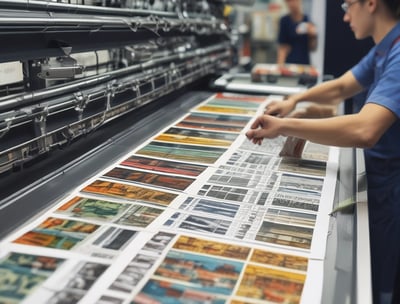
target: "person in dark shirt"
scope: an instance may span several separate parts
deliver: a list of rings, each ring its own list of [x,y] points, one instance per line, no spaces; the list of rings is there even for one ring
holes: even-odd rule
[[[310,52],[315,50],[317,46],[317,33],[316,28],[309,20],[308,16],[303,13],[301,0],[285,0],[289,13],[280,19],[278,39],[277,64],[281,65],[286,63],[299,64],[303,64],[310,65]]]

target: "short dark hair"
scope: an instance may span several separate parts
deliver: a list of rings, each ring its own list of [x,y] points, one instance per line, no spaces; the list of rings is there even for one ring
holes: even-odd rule
[[[397,19],[400,19],[400,1],[398,0],[382,0],[382,2],[386,5],[390,12],[392,12],[393,16]],[[367,0],[358,0],[361,2],[365,2]]]
[[[395,17],[398,19],[400,19],[400,1],[396,0],[385,0],[385,2],[389,9],[394,12]]]

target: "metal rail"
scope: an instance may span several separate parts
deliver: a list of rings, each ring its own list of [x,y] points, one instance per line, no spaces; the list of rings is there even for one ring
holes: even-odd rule
[[[125,68],[112,71],[99,75],[88,77],[83,80],[79,80],[45,89],[17,95],[12,97],[4,97],[0,99],[0,112],[8,111],[18,107],[29,105],[39,101],[59,95],[70,93],[77,90],[106,82],[119,77],[161,65],[178,60],[185,60],[197,57],[198,56],[205,56],[212,53],[229,49],[229,43],[226,42],[216,45],[176,54],[171,53],[161,58],[153,59],[143,63],[133,65]]]
[[[357,303],[362,304],[372,304],[372,289],[371,266],[370,248],[369,229],[368,201],[367,196],[367,185],[364,159],[362,150],[356,148],[356,176],[357,188],[356,197],[357,233],[357,239],[356,250],[357,254],[356,263],[356,291]]]
[[[0,132],[0,136],[4,136],[14,128],[24,124],[33,122],[38,134],[33,138],[4,150],[0,154],[0,172],[4,172],[14,166],[34,158],[54,148],[68,143],[76,138],[93,131],[102,125],[120,116],[187,85],[204,76],[217,72],[230,57],[230,52],[221,45],[206,49],[175,55],[170,57],[181,59],[173,63],[160,65],[161,60],[166,62],[165,58],[153,62],[154,68],[147,68],[135,73],[128,73],[129,68],[111,72],[101,78],[103,83],[99,83],[99,79],[94,78],[91,83],[96,85],[89,86],[85,89],[80,86],[78,82],[68,88],[63,87],[35,92],[25,97],[34,98],[36,102],[34,105],[3,113],[3,124]],[[56,127],[48,124],[53,116],[64,112],[70,116],[65,115],[65,122],[57,122]],[[100,103],[100,109],[93,113],[87,113],[86,108],[92,103]],[[23,95],[13,101],[19,105],[26,99]],[[57,93],[58,97],[49,97]]]

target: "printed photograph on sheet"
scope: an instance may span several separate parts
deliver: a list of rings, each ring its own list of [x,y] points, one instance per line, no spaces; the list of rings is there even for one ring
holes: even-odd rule
[[[73,250],[96,257],[110,259],[114,258],[133,240],[137,233],[136,231],[112,227],[101,227],[95,224],[74,220],[50,217],[35,228],[25,233],[21,236],[16,238],[13,242],[19,244],[41,247],[65,250]]]
[[[191,162],[195,163],[206,164],[213,164],[226,152],[226,148],[200,146],[194,145],[178,144],[162,142],[157,142],[153,141],[136,152],[138,154],[148,156],[157,157],[174,160]]]
[[[198,214],[201,213],[220,216],[230,218],[235,218],[241,206],[237,204],[228,203],[223,201],[212,200],[200,198],[189,197],[178,207],[183,210],[190,211],[190,213],[194,212]]]
[[[35,246],[68,250],[72,249],[74,247],[96,231],[101,226],[80,221],[51,217],[48,218],[38,226],[32,230],[25,233],[21,236],[14,240],[14,243]]]
[[[179,252],[171,250],[164,259],[155,271],[154,275],[160,278],[171,279],[178,281],[203,291],[223,295],[230,295],[237,282],[243,267],[243,262],[220,258],[183,252]]]
[[[326,162],[327,160],[328,162],[330,147],[325,145],[316,144],[316,143],[307,142],[304,149],[302,156],[302,158],[307,159]]]
[[[234,202],[240,202],[253,204],[260,205],[266,205],[269,194],[269,191],[255,190],[248,188],[231,187],[227,185],[218,185],[205,183],[197,193],[197,195],[212,198]]]
[[[170,227],[179,228],[183,230],[195,232],[216,234],[219,235],[225,235],[227,232],[232,222],[227,220],[207,217],[176,212],[172,216],[172,217],[165,222],[164,227]]]
[[[177,234],[166,232],[160,231],[154,235],[145,245],[142,249],[143,252],[146,252],[154,254],[160,255],[162,252],[168,245],[176,235]]]
[[[239,133],[246,126],[250,119],[250,117],[233,115],[214,114],[208,113],[194,112],[189,115],[179,122],[175,124],[175,126],[185,128],[189,128],[206,130],[215,131],[234,132]]]
[[[193,123],[198,123],[199,125],[204,124],[210,124],[224,126],[228,126],[240,128],[239,132],[246,126],[251,118],[247,116],[228,115],[220,114],[207,113],[195,112],[191,112],[180,122]]]
[[[39,290],[27,299],[27,303],[66,304],[78,303],[87,293],[98,280],[104,279],[102,276],[109,266],[105,264],[94,262],[74,259],[70,259],[65,262],[59,271],[45,282]]]
[[[290,188],[299,190],[312,191],[316,192],[321,193],[323,185],[323,178],[306,176],[301,176],[287,173],[283,173],[281,176],[279,186],[283,188]]]
[[[97,220],[107,222],[111,222],[117,219],[129,208],[128,204],[117,203],[108,201],[88,198],[79,197],[75,197],[70,200],[57,209],[55,212],[78,218],[83,218]]]
[[[139,155],[132,155],[121,163],[122,166],[141,169],[152,171],[167,173],[171,174],[191,176],[195,177],[200,175],[207,167],[202,165],[196,165],[188,163],[178,162],[138,156]]]
[[[164,210],[158,208],[140,205],[138,204],[133,204],[115,223],[117,224],[138,227],[142,227],[144,228],[151,224]]]
[[[232,300],[228,303],[231,304],[254,304],[254,302],[250,302],[241,300],[233,299],[235,300]]]
[[[159,258],[163,252],[176,235],[160,231],[153,236],[130,262],[116,279],[110,286],[109,289],[112,290],[129,294],[141,281],[144,277],[148,277],[149,273],[153,266],[157,263]]]
[[[28,254],[11,252],[0,259],[0,303],[14,304],[22,301],[36,290],[51,276],[64,261],[64,259]]]
[[[266,221],[286,224],[291,225],[297,225],[309,227],[313,228],[315,225],[317,215],[314,213],[309,213],[293,211],[279,209],[269,208],[264,218]]]
[[[126,293],[130,293],[137,285],[149,272],[155,263],[157,263],[158,257],[139,253],[139,254],[135,256],[133,260],[129,262],[127,266],[111,285],[109,289],[117,291]]]
[[[115,167],[110,171],[104,174],[104,177],[116,180],[130,182],[163,188],[180,191],[184,190],[193,183],[195,179],[187,177],[174,176],[157,173],[146,172],[137,170]]]
[[[289,172],[307,175],[320,176],[325,176],[326,172],[326,163],[324,162],[309,160],[293,158],[282,158],[281,162],[279,166],[279,171]]]
[[[95,303],[98,304],[123,304],[124,300],[125,299],[122,299],[110,296],[104,295]]]
[[[129,185],[120,183],[101,180],[97,180],[92,183],[81,190],[83,192],[95,194],[104,196],[108,196],[132,200],[136,201],[154,204],[164,206],[168,206],[178,195],[178,194],[147,188],[139,187],[141,186]]]
[[[214,104],[206,104],[198,107],[193,110],[196,111],[202,112],[219,113],[232,114],[243,115],[247,115],[252,117],[253,116],[257,114],[257,110],[256,108],[252,109],[249,109],[241,107],[237,107],[231,106],[231,107]]]
[[[258,249],[254,249],[250,260],[255,263],[258,263],[268,265],[296,270],[303,271],[307,271],[308,263],[308,259],[304,257],[300,256],[292,255],[264,250]]]
[[[255,239],[258,241],[297,248],[310,249],[312,240],[313,230],[312,228],[289,225],[264,221],[258,231]]]
[[[203,290],[203,289],[192,285],[188,286],[185,284],[180,284],[174,281],[155,279],[150,279],[146,284],[140,293],[132,300],[131,304],[165,303],[182,304],[188,303],[195,304],[222,304],[226,303],[226,297]]]
[[[182,250],[202,254],[213,255],[215,256],[236,259],[246,261],[251,251],[251,247],[241,246],[224,242],[213,241],[191,236],[181,235],[178,239],[173,246],[174,249]]]
[[[64,204],[56,210],[56,213],[64,214],[73,217],[85,219],[89,219],[104,222],[111,222],[116,224],[139,227],[146,227],[150,224],[164,211],[163,209],[135,204],[129,204],[113,202],[89,198],[79,197],[75,197]]]
[[[81,262],[74,268],[70,269],[70,272],[63,277],[63,280],[57,281],[57,285],[53,284],[52,288],[53,292],[45,302],[51,304],[77,303],[85,296],[87,292],[92,286],[101,276],[108,267],[108,265],[90,262]]]
[[[86,253],[91,256],[106,259],[113,259],[131,243],[137,235],[137,231],[130,230],[113,227],[103,227],[106,229],[102,229],[101,233],[95,235],[96,238],[91,243],[87,242],[82,244],[79,249],[79,252]]]
[[[267,301],[273,303],[286,303],[291,304],[300,303],[302,291],[304,286],[306,275],[302,273],[298,273],[278,270],[266,267],[251,265],[247,265],[242,279],[236,295],[256,299]]]
[[[230,167],[232,170],[236,169],[243,173],[252,174],[256,174],[260,175],[269,173],[273,170],[277,170],[280,162],[280,158],[272,155],[253,152],[249,151],[240,150],[236,150],[226,162],[226,167]]]
[[[313,196],[308,197],[303,195],[304,196],[297,196],[292,193],[283,193],[279,192],[275,194],[275,195],[272,201],[272,206],[277,207],[282,207],[297,210],[301,210],[312,211],[317,212],[319,208],[320,198]]]
[[[214,146],[229,147],[236,138],[237,138],[238,134],[234,133],[219,132],[207,131],[196,129],[188,129],[172,127],[161,134],[155,137],[154,140],[169,142],[201,145]]]
[[[73,290],[61,290],[60,292],[56,292],[52,294],[52,298],[47,301],[48,304],[74,304],[79,302],[82,298],[85,295],[86,291],[78,290],[77,291]]]
[[[257,145],[253,144],[250,140],[246,139],[242,142],[239,148],[241,150],[249,151],[257,153],[266,154],[277,157],[283,146],[285,142],[286,138],[287,137],[280,136],[274,139],[263,140],[261,144]]]
[[[321,192],[317,191],[300,189],[296,188],[278,187],[278,194],[293,195],[291,196],[306,198],[311,199],[309,200],[318,199],[318,201],[321,197]]]
[[[241,101],[256,102],[260,104],[261,104],[267,100],[268,96],[261,96],[248,94],[244,94],[225,92],[218,92],[210,99],[216,99],[214,98],[220,99],[222,98],[227,99]]]
[[[210,99],[226,99],[234,101],[238,101],[249,102],[257,103],[260,105],[267,100],[267,96],[259,96],[253,95],[241,94],[226,92],[218,92]]]
[[[258,110],[258,109],[260,105],[258,102],[244,101],[236,100],[221,98],[213,98],[204,105],[211,106],[212,106],[224,108],[241,108],[249,110],[250,109],[254,110]]]
[[[223,201],[219,201],[215,199],[211,200],[197,197],[187,197],[181,204],[179,208],[189,214],[203,217],[224,219],[232,222],[229,231],[230,231],[229,235],[232,235],[236,238],[243,239],[246,234],[251,234],[254,229],[249,229],[249,227],[257,227],[261,224],[267,211],[267,207],[250,204],[237,204]],[[183,213],[178,219],[184,219]]]
[[[267,191],[271,191],[276,182],[277,176],[276,172],[271,171],[267,173],[262,175],[254,174],[248,174],[241,172],[236,172],[228,170],[222,169],[220,166],[215,172],[208,180],[207,182],[214,184],[224,185],[232,187],[242,187]]]
[[[177,127],[189,129],[202,130],[212,131],[229,132],[236,133],[240,133],[243,128],[244,127],[240,127],[225,125],[210,123],[189,122],[189,121],[184,120],[174,125]]]
[[[247,97],[243,96],[239,97],[240,96],[234,96],[230,97],[219,94],[218,94],[208,100],[203,104],[208,105],[210,105],[222,107],[233,108],[237,108],[252,109],[256,110],[260,107],[262,102],[266,101],[266,99],[261,99],[261,98],[256,100],[249,96]]]

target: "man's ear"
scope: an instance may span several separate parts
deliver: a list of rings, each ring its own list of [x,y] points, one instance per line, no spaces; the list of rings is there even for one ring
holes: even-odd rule
[[[369,11],[371,13],[375,12],[377,9],[379,0],[367,0],[365,4],[366,4]]]

